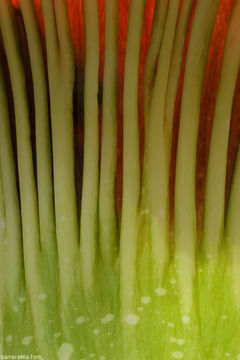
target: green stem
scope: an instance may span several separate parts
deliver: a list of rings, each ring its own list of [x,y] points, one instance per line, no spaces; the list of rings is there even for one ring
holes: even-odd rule
[[[211,37],[220,1],[218,0],[203,0],[197,3],[190,36],[185,72],[182,97],[177,155],[175,188],[174,227],[174,238],[175,256],[177,267],[180,292],[182,299],[182,313],[191,311],[193,299],[193,287],[196,269],[195,270],[197,237],[196,220],[195,185],[196,154],[198,131],[198,124],[200,112],[201,90],[209,47]]]
[[[156,0],[155,4],[153,21],[152,26],[150,39],[145,61],[144,70],[144,81],[143,92],[144,106],[144,110],[145,124],[146,123],[148,116],[151,98],[151,94],[153,85],[154,75],[159,54],[161,46],[165,23],[167,15],[168,7],[168,0]]]
[[[216,101],[211,138],[207,173],[205,194],[204,215],[202,245],[202,250],[204,258],[210,259],[218,255],[222,244],[224,227],[225,211],[225,188],[227,164],[228,147],[230,127],[233,100],[238,74],[240,63],[240,45],[239,41],[240,31],[239,15],[240,9],[239,1],[237,1],[233,9],[227,31],[224,49],[221,73],[219,87]]]
[[[55,1],[56,23],[55,22],[54,12],[52,3],[47,0],[42,0],[42,4],[46,37],[47,58],[50,95],[53,156],[55,212],[59,267],[60,271],[61,293],[65,302],[69,299],[74,288],[75,278],[75,264],[77,260],[78,240],[78,228],[74,164],[73,115],[74,60],[73,48],[67,16],[67,7],[65,1]]]
[[[118,250],[117,237],[117,227],[115,211],[115,183],[116,171],[117,149],[117,135],[118,113],[117,103],[118,91],[118,0],[105,0],[104,17],[104,22],[105,26],[104,33],[104,65],[103,88],[103,106],[102,129],[101,169],[100,174],[99,201],[100,238],[100,242],[103,261],[107,269],[111,272],[117,257]]]
[[[17,147],[18,167],[20,191],[22,222],[24,253],[25,272],[28,285],[34,295],[37,293],[39,284],[38,280],[39,272],[38,263],[40,251],[39,236],[38,215],[37,198],[32,157],[32,152],[30,132],[29,115],[26,89],[24,71],[17,40],[17,34],[14,22],[11,5],[9,0],[3,0],[0,4],[0,21],[4,46],[6,53],[9,69],[12,87],[14,103],[17,139]]]
[[[140,165],[139,142],[138,92],[139,57],[141,36],[145,0],[131,0],[129,12],[127,42],[125,64],[123,101],[123,126],[124,130],[123,137],[123,184],[122,213],[120,243],[120,296],[122,316],[122,320],[126,325],[125,320],[126,316],[133,311],[133,296],[135,288],[136,268],[137,237],[138,231],[138,210],[140,194]]]
[[[97,242],[98,214],[98,209],[99,153],[99,135],[98,112],[98,82],[99,60],[99,29],[98,4],[98,0],[84,0],[83,5],[85,33],[85,72],[84,95],[84,151],[82,199],[81,212],[81,227],[80,240],[81,262],[81,272],[82,280],[85,292],[92,291],[95,279],[96,253]]]
[[[21,295],[22,288],[24,280],[24,275],[23,268],[21,222],[17,184],[15,165],[13,152],[7,99],[4,78],[1,63],[0,74],[0,106],[1,110],[0,119],[0,154],[2,189],[4,193],[5,205],[6,228],[5,232],[6,234],[7,242],[4,247],[4,278],[5,290],[15,303],[17,297]],[[13,272],[12,264],[14,264],[14,270]]]
[[[164,126],[164,114],[166,98],[168,79],[170,67],[179,7],[180,2],[176,1],[170,3],[164,30],[162,42],[159,56],[156,76],[153,88],[149,112],[149,117],[145,135],[145,144],[143,186],[146,203],[144,205],[150,213],[151,221],[151,236],[154,279],[155,283],[154,286],[160,286],[164,271],[165,266],[169,256],[170,242],[169,213],[169,164],[170,160],[167,154],[169,146],[166,141]]]
[[[172,54],[171,65],[169,73],[167,91],[166,95],[165,112],[164,126],[165,126],[166,141],[168,145],[168,151],[169,165],[170,163],[171,150],[172,140],[172,131],[176,99],[179,82],[180,73],[183,59],[184,45],[185,47],[187,33],[190,17],[192,12],[193,6],[195,0],[189,0],[185,1],[182,1],[179,13],[175,35],[173,51]]]
[[[0,352],[2,355],[3,349],[3,345],[4,341],[3,336],[3,321],[4,313],[3,315],[4,295],[5,291],[4,287],[5,281],[3,260],[4,262],[4,256],[3,252],[4,248],[5,234],[6,221],[5,216],[5,207],[3,189],[2,177],[1,162],[1,157],[0,160],[0,261],[0,313]]]
[[[50,129],[49,123],[48,108],[47,87],[42,52],[40,38],[34,10],[34,6],[31,0],[20,0],[21,8],[26,31],[27,38],[32,72],[34,92],[35,116],[36,145],[37,167],[37,175],[38,197],[41,250],[48,259],[48,268],[52,265],[55,272],[57,254],[56,254],[55,231],[54,206],[53,199],[52,161],[51,156]]]

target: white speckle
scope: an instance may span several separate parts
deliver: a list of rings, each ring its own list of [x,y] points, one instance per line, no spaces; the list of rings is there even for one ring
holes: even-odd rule
[[[14,305],[13,307],[13,311],[16,312],[20,311],[19,310],[19,306],[18,305]]]
[[[26,300],[26,298],[24,297],[19,297],[19,301],[20,303],[24,303]]]
[[[221,318],[224,320],[228,319],[229,318],[225,315],[224,314]]]
[[[106,357],[105,356],[101,356],[100,355],[99,360],[106,360]]]
[[[101,319],[101,322],[104,324],[106,324],[114,320],[115,316],[116,315],[111,314],[107,314],[104,318]]]
[[[93,334],[94,332],[94,335],[98,336],[100,332],[100,330],[98,329],[94,329]]]
[[[13,337],[11,336],[13,335],[9,335],[6,337],[6,341],[9,343],[12,342]]]
[[[129,314],[125,317],[125,321],[129,324],[132,325],[136,325],[139,321],[140,320],[140,316],[139,316],[135,314]]]
[[[164,324],[167,322],[164,320],[162,320],[161,323]]]
[[[201,269],[200,267],[198,270],[199,273],[202,273],[203,271],[202,267]]]
[[[145,215],[144,214],[148,215],[150,212],[148,208],[144,208],[146,209],[142,209],[140,212],[141,215]]]
[[[183,339],[178,339],[177,342],[178,345],[181,346],[185,344],[185,340]]]
[[[170,283],[172,284],[176,284],[176,279],[172,278],[171,280],[170,278]]]
[[[91,358],[95,357],[95,354],[94,353],[90,353],[89,356]]]
[[[65,216],[61,216],[60,219],[61,222],[63,222],[67,219],[66,218]]]
[[[57,338],[61,336],[61,332],[58,332],[54,334],[54,337]]]
[[[26,336],[28,337],[24,337],[22,340],[22,344],[27,346],[28,345],[29,345],[33,337],[34,336]]]
[[[145,309],[142,307],[138,307],[137,310],[141,312],[142,311]]]
[[[226,357],[230,357],[232,355],[230,353],[226,353],[224,354]]]
[[[38,298],[41,300],[45,300],[47,298],[47,294],[43,293],[39,294]]]
[[[210,260],[212,259],[212,255],[211,254],[207,254],[207,259]]]
[[[184,353],[180,351],[177,351],[172,353],[172,357],[176,359],[180,359],[183,358],[184,354]]]
[[[178,340],[174,337],[170,337],[170,342],[173,343],[177,341]]]
[[[63,343],[58,350],[58,356],[59,360],[69,360],[72,354],[74,349],[72,344],[68,343]]]
[[[113,347],[115,345],[112,343],[110,343],[110,347]]]
[[[240,354],[237,355],[237,360],[240,360]]]
[[[85,322],[85,317],[81,316],[77,318],[76,321],[77,324],[81,324]]]
[[[147,296],[143,296],[145,297],[141,297],[141,303],[143,304],[147,304],[151,302],[151,298]]]
[[[158,310],[157,309],[156,314],[160,314],[160,311]]]
[[[70,261],[69,257],[65,257],[64,260],[65,263],[69,263],[69,259]]]
[[[167,326],[168,324],[168,327],[174,327],[174,323],[170,322],[168,322]]]
[[[182,317],[182,321],[183,323],[187,323],[191,321],[190,320],[189,316],[185,315],[183,316]]]
[[[167,290],[161,287],[160,287],[156,289],[155,292],[158,296],[162,296],[166,295],[167,291]]]

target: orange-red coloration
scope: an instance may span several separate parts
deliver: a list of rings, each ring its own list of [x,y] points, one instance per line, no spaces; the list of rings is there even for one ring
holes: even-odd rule
[[[225,36],[233,0],[222,0],[212,38],[202,92],[201,110],[198,141],[196,178],[197,190],[198,226],[201,230],[202,208],[203,201],[207,160],[209,148],[210,134],[221,67],[221,63]],[[75,56],[77,68],[76,85],[76,117],[80,119],[80,127],[77,127],[77,133],[76,137],[82,152],[82,138],[83,128],[82,124],[83,116],[83,104],[81,99],[83,92],[84,44],[84,25],[82,9],[82,0],[67,0],[72,36],[74,44]],[[119,49],[118,72],[118,106],[119,122],[117,174],[117,179],[116,183],[117,189],[117,207],[119,214],[121,207],[122,179],[122,172],[123,118],[123,90],[124,68],[127,34],[128,18],[129,0],[119,0]],[[155,0],[146,0],[145,12],[143,24],[139,73],[139,99],[140,129],[141,164],[143,160],[144,131],[143,110],[143,74],[144,62],[150,34],[154,8]],[[234,160],[240,131],[239,127],[240,119],[240,76],[235,94],[233,107],[228,162],[227,187],[227,194],[229,190],[234,163]],[[175,116],[174,125],[170,188],[171,212],[173,215],[174,189],[174,174],[176,154],[178,126],[185,61],[184,60],[180,77],[179,86],[175,109]],[[100,59],[99,78],[100,90],[102,85],[102,81],[104,60],[104,0],[98,0],[99,4],[100,34]],[[41,8],[41,0],[34,0],[40,29],[42,34],[43,46],[44,49],[44,25]],[[19,0],[12,0],[15,7],[19,9]],[[189,33],[188,31],[184,59],[186,59],[186,55]],[[100,103],[100,118],[101,116],[101,101]],[[191,27],[189,23],[189,31]]]

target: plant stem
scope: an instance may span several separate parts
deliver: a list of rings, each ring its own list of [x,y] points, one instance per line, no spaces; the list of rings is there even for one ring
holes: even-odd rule
[[[74,71],[74,61],[73,48],[67,16],[67,12],[66,1],[55,1],[56,23],[54,15],[53,4],[47,0],[42,0],[42,4],[46,37],[48,72],[50,95],[51,118],[52,134],[53,157],[55,210],[56,226],[59,266],[60,272],[61,292],[64,302],[69,299],[74,288],[75,280],[75,267],[78,249],[78,228],[74,164],[73,116],[73,101]]]
[[[200,111],[201,91],[203,79],[211,37],[220,1],[218,0],[204,0],[197,3],[189,43],[184,80],[181,106],[180,123],[177,154],[175,190],[174,225],[174,246],[179,286],[182,302],[181,306],[183,313],[188,313],[192,310],[193,296],[193,288],[195,276],[196,247],[197,243],[195,189],[196,152],[198,132],[198,124]]]
[[[39,211],[39,221],[40,231],[41,251],[43,255],[47,257],[48,265],[47,267],[48,275],[53,276],[56,271],[57,261],[54,212],[53,191],[52,166],[52,156],[50,138],[50,131],[48,111],[47,87],[42,52],[40,38],[34,10],[34,6],[31,0],[20,0],[21,8],[26,31],[33,81],[34,93],[35,115],[36,146],[37,168],[38,201]],[[49,275],[49,266],[51,269]]]
[[[99,199],[100,240],[102,257],[107,270],[111,272],[117,257],[118,252],[117,235],[117,227],[115,211],[115,183],[116,171],[117,149],[117,135],[118,113],[117,103],[118,89],[118,0],[106,0],[104,11],[104,66],[103,89],[103,107],[102,130],[101,168],[100,176]]]
[[[98,112],[98,82],[99,60],[99,29],[98,4],[98,0],[84,0],[83,5],[85,36],[85,72],[84,95],[84,147],[82,201],[81,212],[81,220],[80,225],[81,229],[80,236],[81,268],[81,273],[84,290],[86,294],[94,289],[96,260],[96,256],[98,229],[98,210],[99,152],[99,135]]]
[[[155,69],[156,71],[157,62],[162,42],[163,32],[164,34],[164,28],[166,20],[168,8],[168,0],[156,0],[155,4],[153,21],[152,26],[150,39],[145,61],[144,70],[144,84],[143,88],[144,96],[143,94],[144,104],[144,113],[145,123],[147,127],[147,121],[149,110],[150,105],[152,88],[153,84]]]
[[[133,311],[133,301],[135,289],[136,267],[137,236],[138,232],[138,210],[140,194],[140,165],[139,142],[138,91],[139,56],[141,35],[145,0],[131,0],[130,3],[128,25],[128,30],[126,51],[124,81],[123,106],[123,181],[122,212],[120,242],[120,295],[122,318],[124,326],[126,326],[125,317]]]
[[[221,73],[220,80],[216,102],[211,138],[207,173],[205,194],[204,215],[202,245],[202,251],[204,258],[210,259],[216,257],[219,253],[223,239],[225,211],[225,189],[227,162],[228,147],[230,127],[233,100],[238,74],[240,62],[240,45],[239,41],[240,31],[239,18],[240,9],[239,0],[234,5],[229,23],[225,41]]]
[[[20,297],[24,281],[23,258],[21,228],[21,222],[17,184],[15,165],[13,152],[7,100],[5,85],[5,81],[2,70],[2,64],[0,64],[0,106],[1,110],[0,119],[0,154],[1,172],[2,190],[4,195],[5,205],[5,230],[7,241],[4,247],[4,254],[3,258],[4,268],[4,287],[6,292],[13,302],[15,302],[16,297]],[[14,263],[14,270],[13,272],[12,265]]]
[[[174,43],[171,60],[171,65],[169,73],[167,91],[166,95],[165,112],[164,124],[165,130],[166,142],[168,145],[168,152],[167,150],[169,160],[168,161],[170,166],[170,162],[172,139],[172,131],[176,99],[179,81],[180,74],[183,58],[184,47],[185,45],[189,22],[195,0],[188,0],[186,1],[182,1],[179,13],[175,35]]]
[[[149,210],[151,219],[151,235],[154,281],[154,286],[159,287],[161,283],[164,271],[169,255],[170,242],[169,213],[169,163],[170,159],[167,154],[169,146],[166,142],[164,127],[164,114],[168,79],[175,34],[179,5],[179,1],[174,1],[170,3],[164,30],[158,62],[157,71],[153,87],[149,113],[149,117],[145,134],[145,147],[143,177],[143,182],[144,196],[146,199],[146,205],[142,204]]]

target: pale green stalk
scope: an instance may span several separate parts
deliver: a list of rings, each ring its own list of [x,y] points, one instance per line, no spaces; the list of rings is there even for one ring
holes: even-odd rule
[[[17,297],[21,295],[24,280],[23,265],[22,240],[21,229],[21,218],[19,206],[19,201],[15,165],[12,144],[8,106],[5,85],[5,81],[2,69],[2,64],[0,64],[0,106],[1,110],[0,117],[0,154],[2,189],[4,194],[5,204],[5,228],[6,239],[4,247],[4,255],[2,259],[4,263],[4,288],[13,303],[15,303]],[[13,263],[14,265],[14,272],[13,269]]]
[[[172,132],[174,116],[175,109],[175,105],[179,81],[183,58],[184,47],[186,42],[186,38],[189,24],[190,17],[192,12],[193,6],[195,0],[185,0],[181,2],[175,35],[174,44],[171,61],[171,65],[169,73],[167,90],[166,97],[165,109],[164,122],[166,141],[168,148],[168,161],[170,166],[171,149],[172,141]]]
[[[0,282],[0,334],[0,354],[2,354],[3,350],[4,337],[3,336],[3,319],[4,313],[3,315],[4,294],[4,272],[3,257],[3,253],[5,237],[5,210],[4,197],[3,190],[2,177],[1,162],[1,158],[0,160]]]
[[[73,110],[74,63],[73,45],[70,36],[69,21],[68,23],[66,1],[55,1],[56,23],[54,15],[53,4],[47,0],[42,0],[42,4],[46,39],[48,72],[50,95],[51,119],[52,133],[53,159],[54,185],[55,211],[57,243],[60,274],[61,290],[62,297],[66,301],[69,299],[74,288],[75,278],[75,264],[77,260],[78,244],[78,227],[75,183],[74,162]]]
[[[144,66],[144,81],[143,90],[144,112],[145,124],[147,125],[146,121],[148,117],[150,103],[151,99],[151,95],[154,79],[154,75],[156,68],[157,64],[157,60],[160,51],[166,18],[169,4],[169,0],[156,0],[154,10],[154,14],[149,43]]]
[[[203,225],[202,246],[203,257],[209,259],[214,258],[218,255],[222,245],[223,237],[225,213],[225,193],[228,147],[230,127],[233,100],[238,74],[240,63],[240,44],[239,40],[240,32],[240,2],[237,0],[233,8],[226,36],[223,55],[223,59],[220,80],[216,102],[210,146],[206,182]]]
[[[126,316],[133,311],[133,301],[135,288],[136,270],[137,237],[138,233],[138,209],[140,197],[140,164],[139,141],[139,127],[138,104],[138,81],[140,46],[145,0],[131,0],[130,3],[128,25],[128,30],[126,51],[124,81],[123,104],[123,185],[122,208],[120,243],[120,291],[121,313],[123,323],[126,327]]]
[[[38,212],[37,203],[37,198],[32,157],[32,151],[30,133],[29,113],[28,108],[24,71],[17,40],[17,35],[12,12],[11,4],[9,0],[2,0],[0,3],[0,22],[3,40],[7,58],[9,69],[12,87],[14,103],[17,139],[17,152],[20,192],[22,223],[24,254],[25,273],[28,287],[32,290],[33,296],[36,296],[39,289],[39,281],[38,276],[39,274],[38,263],[40,251],[39,242]]]
[[[43,255],[47,257],[48,266],[47,272],[50,266],[52,270],[49,276],[53,276],[52,271],[56,273],[56,259],[57,255],[56,251],[55,226],[53,194],[52,164],[51,155],[50,130],[48,111],[47,87],[40,38],[32,0],[21,0],[20,3],[27,37],[33,82],[34,94],[35,116],[36,149],[37,167],[37,178],[38,196],[39,216],[41,251]]]
[[[202,85],[209,47],[211,37],[220,1],[218,0],[202,0],[197,3],[190,36],[185,72],[182,96],[177,156],[175,188],[174,225],[174,246],[181,302],[181,309],[183,313],[189,313],[192,307],[194,292],[194,285],[196,269],[196,252],[197,240],[196,217],[195,186],[196,154],[198,131],[198,126],[200,111],[201,93]]]
[[[118,0],[106,0],[104,7],[104,64],[103,87],[103,105],[102,128],[101,168],[100,173],[99,202],[99,216],[100,238],[100,244],[103,263],[107,271],[111,272],[115,264],[118,252],[117,233],[115,194],[116,167],[117,153],[117,137],[118,115],[118,106],[117,102],[118,92],[118,16],[119,4]]]
[[[232,183],[227,213],[226,230],[226,238],[228,251],[230,256],[230,260],[232,268],[233,284],[234,294],[236,303],[238,310],[240,307],[240,278],[239,274],[240,242],[239,243],[240,235],[239,219],[240,207],[240,150],[238,149],[237,157],[235,162],[235,166]],[[239,68],[240,56],[240,45],[238,40],[240,35],[240,1],[237,0],[232,11],[229,28],[227,36],[228,42],[226,43],[226,47],[228,43],[228,49],[229,57],[228,61],[231,61],[232,66],[230,74],[235,71],[234,67],[238,64]],[[231,59],[233,55],[235,59]],[[233,66],[233,62],[237,61]],[[236,80],[235,76],[232,78]]]
[[[0,2],[0,23],[5,51],[8,63],[12,88],[15,114],[17,145],[17,159],[19,180],[22,226],[24,264],[26,281],[34,323],[34,329],[38,345],[45,355],[48,351],[48,344],[47,335],[44,329],[46,326],[45,304],[39,298],[40,294],[44,293],[45,289],[41,281],[40,254],[40,239],[38,219],[38,212],[37,193],[34,175],[33,159],[31,141],[31,137],[27,96],[24,71],[19,49],[17,34],[12,11],[12,3],[8,0],[4,0]]]
[[[99,29],[98,4],[98,0],[83,0],[83,6],[85,37],[85,68],[84,91],[84,148],[83,171],[83,180],[81,209],[80,234],[81,270],[82,281],[85,293],[92,292],[96,276],[96,259],[98,228],[98,203],[99,159],[99,136],[98,113],[98,82],[99,60]]]
[[[240,241],[239,243],[240,235],[239,223],[240,203],[240,152],[238,149],[237,159],[236,157],[235,167],[232,184],[227,214],[226,231],[226,241],[228,254],[229,256],[232,273],[232,283],[234,292],[235,302],[239,310],[240,308],[240,273],[239,269],[240,247]]]
[[[170,242],[169,213],[169,158],[167,153],[169,146],[164,130],[164,114],[169,73],[173,48],[176,26],[180,1],[171,1],[169,6],[168,13],[164,29],[163,37],[159,56],[156,77],[154,83],[150,105],[147,128],[145,135],[145,143],[144,166],[143,171],[144,175],[143,182],[144,195],[146,204],[143,204],[150,214],[151,238],[153,266],[154,286],[160,286],[166,264],[169,256]]]

